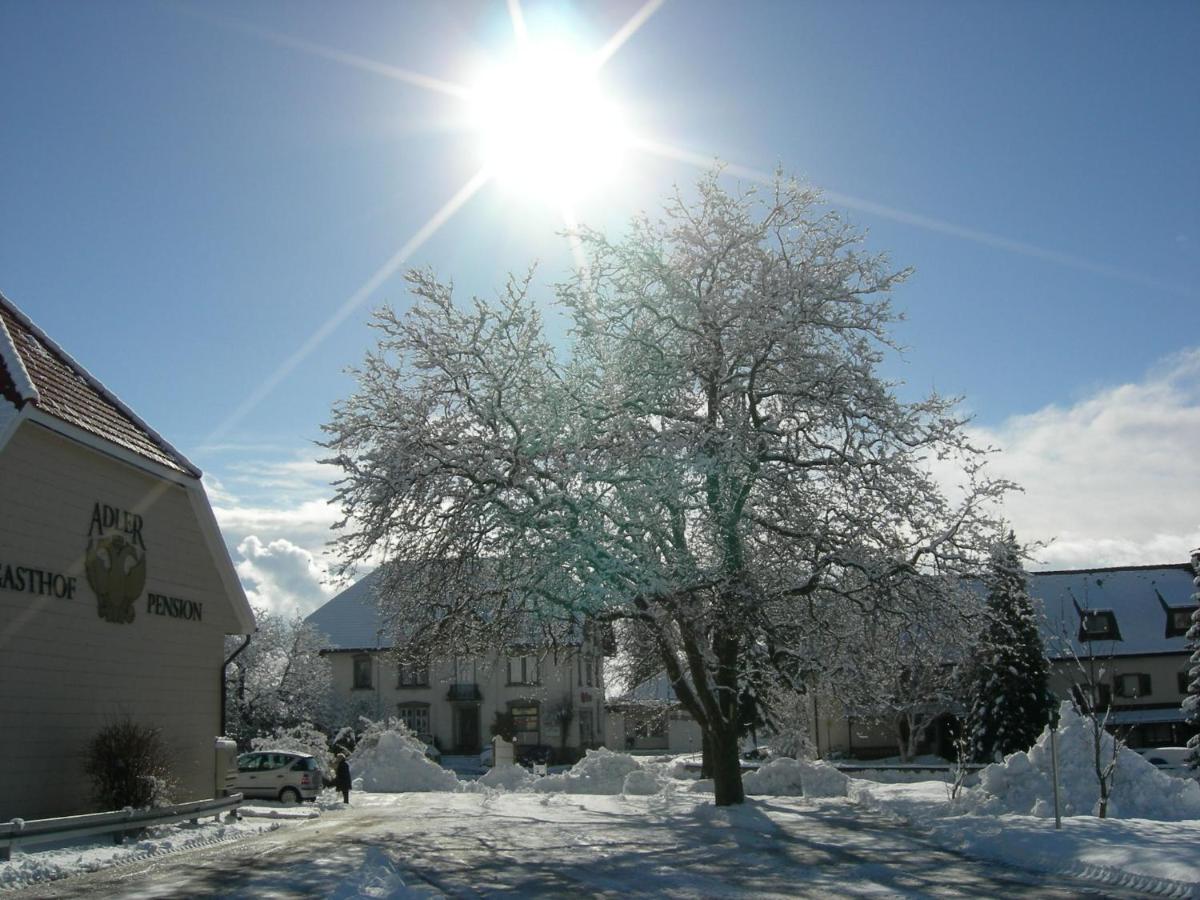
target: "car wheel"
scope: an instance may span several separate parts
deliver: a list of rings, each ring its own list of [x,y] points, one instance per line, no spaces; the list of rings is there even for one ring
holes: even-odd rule
[[[279,798],[282,802],[291,804],[301,802],[302,798],[300,793],[295,787],[285,787],[280,791]]]

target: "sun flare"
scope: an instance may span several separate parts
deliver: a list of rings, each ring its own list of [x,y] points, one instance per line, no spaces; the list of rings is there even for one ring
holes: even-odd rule
[[[629,141],[620,107],[601,90],[595,58],[564,44],[524,44],[510,60],[491,66],[481,74],[472,93],[471,122],[480,135],[484,166],[492,177],[505,188],[555,204],[572,203],[612,183],[619,172]]]

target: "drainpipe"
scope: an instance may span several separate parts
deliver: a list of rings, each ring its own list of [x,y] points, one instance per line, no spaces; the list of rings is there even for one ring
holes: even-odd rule
[[[227,703],[226,694],[226,681],[227,669],[230,664],[239,654],[243,652],[251,641],[252,635],[247,634],[242,645],[235,650],[224,662],[221,670],[220,701],[220,724],[221,736],[225,736],[226,728]]]

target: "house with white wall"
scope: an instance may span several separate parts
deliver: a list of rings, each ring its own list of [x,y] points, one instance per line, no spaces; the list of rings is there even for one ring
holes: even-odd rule
[[[201,483],[201,472],[7,299],[0,294],[0,601],[0,719],[6,739],[0,782],[0,821],[82,813],[93,809],[91,785],[85,770],[88,745],[100,729],[123,719],[159,729],[169,751],[176,802],[215,796],[215,739],[222,731],[221,708],[225,635],[252,633],[256,625]]]
[[[1059,700],[1086,694],[1108,712],[1108,725],[1132,747],[1183,746],[1193,732],[1180,711],[1188,686],[1189,653],[1185,636],[1194,609],[1191,565],[1175,564],[1029,572],[1028,589],[1041,616],[1041,632],[1051,670],[1050,689]],[[658,675],[611,701],[610,730],[615,741],[610,746],[689,753],[699,747],[699,728],[678,702],[664,675]],[[807,732],[819,757],[877,758],[897,754],[894,725],[869,716],[851,716],[834,698],[809,696]],[[956,722],[953,710],[947,710],[928,728],[920,752],[949,756]]]
[[[374,718],[397,717],[448,754],[476,754],[491,739],[496,713],[512,715],[517,743],[523,747],[550,747],[557,757],[568,759],[605,742],[606,724],[603,664],[605,648],[593,629],[583,627],[577,642],[555,648],[531,646],[500,651],[488,657],[467,656],[443,659],[426,666],[398,666],[394,658],[395,630],[381,615],[377,600],[378,573],[371,573],[340,593],[306,619],[325,636],[323,652],[331,659],[335,694],[348,711]]]

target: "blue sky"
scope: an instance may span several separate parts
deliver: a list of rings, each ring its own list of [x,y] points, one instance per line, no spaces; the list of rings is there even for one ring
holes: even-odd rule
[[[738,4],[667,0],[608,61],[602,77],[637,133],[695,155],[763,172],[781,167],[824,188],[878,249],[917,272],[894,298],[909,319],[898,329],[908,353],[888,369],[913,392],[962,393],[981,433],[1007,450],[1028,491],[1012,518],[1033,538],[1059,537],[1046,564],[1082,565],[1183,559],[1200,532],[1200,497],[1185,468],[1199,444],[1200,177],[1195,160],[1200,141],[1200,5],[1193,3],[779,2]],[[505,3],[129,3],[0,3],[5,56],[0,102],[6,132],[0,156],[0,289],[204,469],[245,579],[261,589],[289,592],[251,557],[308,579],[330,515],[317,515],[325,477],[309,463],[331,404],[352,388],[344,373],[371,345],[370,307],[407,302],[399,274],[384,280],[289,370],[284,365],[468,180],[479,167],[478,140],[461,130],[461,101],[380,73],[389,65],[454,83],[513,43]],[[537,258],[546,284],[571,264],[557,211],[488,186],[477,192],[407,259],[453,278],[463,291],[486,293]],[[634,152],[618,186],[576,209],[580,219],[612,230],[696,175],[694,165]],[[528,28],[569,30],[586,46],[601,46],[642,4],[526,3]],[[1122,493],[1114,483],[1149,453],[1153,478]]]

